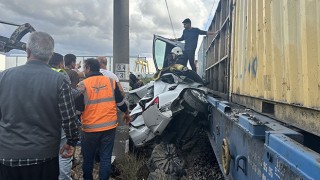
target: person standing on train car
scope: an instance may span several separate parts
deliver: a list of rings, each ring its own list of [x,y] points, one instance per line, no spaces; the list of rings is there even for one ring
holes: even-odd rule
[[[180,38],[172,39],[170,40],[179,41],[185,41],[184,55],[187,57],[186,60],[185,64],[187,64],[188,59],[190,64],[190,65],[193,71],[197,72],[196,66],[194,61],[195,57],[195,51],[197,47],[198,39],[199,35],[215,35],[219,32],[218,31],[214,32],[205,31],[191,26],[191,20],[188,18],[182,22],[184,26],[184,28],[182,36]]]

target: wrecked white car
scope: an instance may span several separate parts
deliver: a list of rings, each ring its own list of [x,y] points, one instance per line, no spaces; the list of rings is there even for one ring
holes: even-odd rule
[[[162,71],[165,58],[171,51],[175,47],[179,47],[183,49],[184,44],[178,42],[174,42],[160,36],[155,35],[153,45],[153,57],[155,66],[158,72],[162,72],[155,81],[150,83],[145,86],[131,92],[131,95],[137,103],[135,107],[131,112],[132,121],[129,128],[129,146],[131,150],[139,150],[151,147],[153,151],[148,162],[148,166],[150,173],[156,177],[160,177],[162,172],[165,176],[176,177],[181,177],[184,172],[184,158],[179,156],[179,151],[187,151],[194,147],[197,142],[195,136],[201,130],[207,127],[207,120],[208,104],[206,97],[210,90],[206,86],[202,79],[194,72],[185,68],[181,70]]]
[[[206,97],[208,90],[201,78],[192,78],[196,73],[190,70],[180,70],[163,73],[157,80],[131,92],[131,96],[133,96],[135,101],[138,101],[137,106],[131,111],[132,121],[130,124],[129,138],[130,136],[130,146],[135,147],[141,147],[152,144],[156,141],[164,141],[171,142],[175,141],[175,144],[184,145],[192,136],[202,119],[206,122],[206,115],[208,103]],[[171,52],[171,49],[177,46],[183,48],[184,43],[174,42],[160,36],[155,35],[154,38],[153,49],[154,63],[157,71],[161,71],[165,57]]]

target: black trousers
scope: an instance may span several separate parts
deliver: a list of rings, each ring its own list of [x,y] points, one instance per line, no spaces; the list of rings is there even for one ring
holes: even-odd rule
[[[59,175],[59,162],[58,157],[57,157],[47,161],[46,162],[34,165],[26,166],[22,166],[14,167],[6,166],[0,163],[0,180],[57,180]]]
[[[184,54],[187,58],[189,61],[189,63],[193,71],[197,72],[195,62],[194,63],[195,57],[195,50],[186,50],[185,49]],[[187,66],[187,61],[186,64]]]

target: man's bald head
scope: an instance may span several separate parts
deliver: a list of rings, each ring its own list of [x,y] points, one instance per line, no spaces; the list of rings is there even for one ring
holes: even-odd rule
[[[108,69],[106,68],[107,64],[107,58],[103,56],[101,56],[97,57],[97,58],[99,62],[101,70],[102,69]]]

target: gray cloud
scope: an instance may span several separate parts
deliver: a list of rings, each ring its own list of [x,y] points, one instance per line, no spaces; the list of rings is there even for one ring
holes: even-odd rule
[[[47,32],[53,36],[56,44],[55,49],[62,54],[71,53],[79,55],[112,55],[113,33],[113,0],[93,0],[89,1],[69,0],[6,0],[0,0],[0,14],[1,20],[22,24],[28,22],[38,30]],[[165,3],[165,1],[153,0],[130,0],[130,54],[151,57],[153,34],[158,34],[172,39],[173,35]],[[203,29],[208,19],[209,12],[212,6],[213,0],[192,0],[184,1],[180,0],[172,1],[167,0],[172,19],[172,21],[176,36],[180,36],[183,29],[181,21],[188,16],[192,21],[192,25]],[[0,35],[6,36],[10,36],[15,28],[5,25],[0,25]]]

